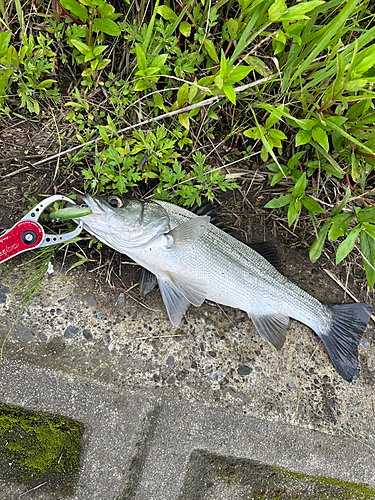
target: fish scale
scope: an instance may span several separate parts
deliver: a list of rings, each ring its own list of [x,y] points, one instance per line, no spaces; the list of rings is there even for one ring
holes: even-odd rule
[[[106,244],[131,258],[155,275],[171,322],[177,326],[190,305],[200,306],[205,299],[242,310],[247,312],[260,336],[280,350],[285,342],[289,318],[293,318],[311,327],[322,341],[336,370],[347,381],[352,381],[359,376],[358,361],[358,344],[370,318],[372,309],[369,304],[323,304],[287,279],[256,251],[209,223],[209,216],[200,217],[183,208],[162,201],[118,200],[117,207],[103,199],[85,195],[83,200],[91,210],[91,214],[80,217],[87,231]]]

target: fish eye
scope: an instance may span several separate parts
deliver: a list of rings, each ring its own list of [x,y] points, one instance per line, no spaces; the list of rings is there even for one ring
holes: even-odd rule
[[[110,205],[114,208],[121,208],[123,205],[123,201],[117,196],[109,196],[107,200]]]

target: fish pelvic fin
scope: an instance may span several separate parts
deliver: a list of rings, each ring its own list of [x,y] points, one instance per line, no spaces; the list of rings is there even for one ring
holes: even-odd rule
[[[279,350],[283,347],[286,337],[287,329],[289,321],[289,317],[286,315],[281,313],[269,314],[254,314],[248,313],[248,314],[261,338],[262,338]]]
[[[146,269],[145,268],[141,268],[140,285],[140,293],[141,297],[143,297],[154,289],[157,284],[157,279],[155,275]]]
[[[358,345],[372,314],[372,305],[361,303],[355,304],[326,304],[332,315],[332,320],[328,332],[323,332],[316,330],[316,332],[322,341],[335,368],[344,380],[348,382],[352,382],[354,378],[358,378],[359,374],[358,361]]]
[[[173,239],[172,249],[182,245],[189,244],[193,243],[203,235],[207,229],[210,221],[210,217],[206,216],[198,217],[198,216],[184,222],[169,232]]]
[[[159,279],[158,282],[159,286],[169,319],[174,326],[178,326],[180,324],[182,317],[185,313],[190,304],[190,303],[170,282],[166,282]]]

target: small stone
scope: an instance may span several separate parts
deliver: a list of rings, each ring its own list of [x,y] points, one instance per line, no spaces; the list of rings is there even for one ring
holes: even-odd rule
[[[64,337],[67,338],[71,338],[75,336],[78,333],[79,329],[79,328],[73,325],[69,325],[66,329],[64,333]]]
[[[297,385],[295,381],[292,379],[288,378],[287,380],[287,384],[288,388],[293,389],[293,390],[296,389]]]
[[[174,364],[175,361],[173,356],[171,355],[169,355],[166,360],[166,365],[170,366]]]
[[[40,341],[44,342],[47,341],[48,337],[47,336],[44,332],[39,332],[38,336],[40,340]]]
[[[120,292],[116,301],[115,305],[119,308],[123,307],[125,303],[125,294],[122,292]]]
[[[86,307],[92,307],[96,306],[97,302],[95,298],[91,296],[87,296],[86,299]]]
[[[237,368],[237,373],[240,375],[244,376],[249,375],[252,371],[253,369],[251,367],[244,365],[239,365],[238,370]]]
[[[34,339],[34,334],[31,329],[19,323],[17,328],[20,339],[23,345],[29,342]]]
[[[86,329],[83,331],[83,335],[85,339],[89,341],[92,340],[93,337],[90,331]]]
[[[9,287],[2,285],[0,285],[0,304],[6,304],[6,294],[8,294],[10,290],[9,291]]]
[[[208,351],[208,354],[212,357],[216,357],[216,352],[212,351]]]
[[[134,320],[136,319],[137,315],[137,311],[135,307],[132,307],[130,314],[131,319]]]
[[[75,294],[73,297],[75,300],[81,300],[82,298],[82,294],[80,293]]]
[[[175,380],[175,376],[171,375],[167,380],[167,384],[172,385],[174,384],[176,379]]]
[[[93,311],[93,314],[92,312],[94,318],[101,321],[105,321],[108,319],[108,315],[107,314],[104,310],[100,309],[96,309],[98,310]]]
[[[363,337],[360,342],[361,346],[365,349],[367,349],[371,346],[370,345],[366,338],[364,337]]]

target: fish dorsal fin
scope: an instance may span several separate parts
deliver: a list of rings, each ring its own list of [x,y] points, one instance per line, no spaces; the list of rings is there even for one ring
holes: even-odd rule
[[[266,242],[252,243],[247,245],[254,250],[262,256],[279,271],[281,271],[281,261],[276,246],[272,243],[267,241]]]
[[[193,278],[181,275],[176,273],[168,272],[167,275],[171,282],[178,291],[192,304],[198,307],[203,303],[206,298],[207,294],[207,284],[205,280]]]
[[[140,293],[141,297],[143,297],[154,289],[157,283],[157,279],[155,275],[143,267],[141,270],[140,285]]]
[[[265,340],[272,344],[275,348],[280,349],[282,348],[286,338],[287,329],[289,321],[289,317],[281,313],[274,314],[248,314],[253,323],[259,335]]]
[[[172,248],[183,245],[192,243],[199,239],[203,235],[207,229],[210,221],[210,217],[206,216],[200,217],[195,217],[184,222],[173,229],[169,233],[173,238],[173,243]]]
[[[172,283],[168,281],[166,282],[159,279],[158,281],[163,300],[168,314],[169,319],[174,326],[178,326],[181,321],[182,317],[185,313],[190,304],[190,302],[176,289]]]

